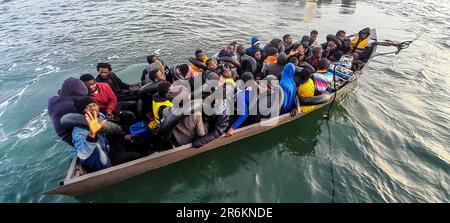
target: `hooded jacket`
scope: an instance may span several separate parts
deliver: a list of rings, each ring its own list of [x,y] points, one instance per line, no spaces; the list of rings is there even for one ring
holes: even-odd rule
[[[281,113],[283,114],[291,111],[294,105],[295,100],[296,96],[296,83],[294,79],[295,69],[295,65],[291,63],[288,63],[284,68],[282,74],[280,83],[280,87],[281,87],[284,93],[284,98],[283,103],[281,107]]]
[[[253,46],[256,45],[260,41],[256,36],[252,36],[250,44],[252,45],[250,47],[246,49],[246,54],[250,56],[253,56],[255,52],[253,51],[256,50],[257,49]],[[257,48],[258,49],[257,50],[261,52],[263,51],[262,48]]]
[[[71,77],[65,80],[61,88],[58,92],[58,96],[51,97],[48,101],[48,107],[47,105],[49,115],[56,133],[65,142],[72,146],[73,146],[71,132],[72,134],[72,129],[66,128],[61,125],[60,120],[63,115],[70,113],[78,113],[75,107],[74,102],[80,98],[88,95],[88,90],[84,83],[81,80]]]

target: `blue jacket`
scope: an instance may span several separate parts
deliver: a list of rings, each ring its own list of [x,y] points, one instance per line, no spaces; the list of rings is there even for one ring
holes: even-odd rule
[[[72,138],[74,146],[71,152],[73,156],[77,156],[81,161],[81,165],[89,171],[95,171],[106,168],[111,166],[111,163],[108,154],[110,150],[108,141],[105,132],[98,132],[96,139],[91,139],[88,135],[89,130],[78,127],[75,127],[72,132]],[[106,118],[101,112],[100,114],[101,118],[105,119]]]
[[[280,83],[280,87],[282,88],[284,94],[284,98],[283,103],[281,107],[281,114],[283,114],[289,112],[293,109],[295,103],[296,93],[296,83],[294,79],[295,69],[295,65],[291,63],[288,63],[284,68],[282,74]]]
[[[237,101],[237,105],[238,117],[237,119],[231,126],[232,129],[236,129],[240,127],[244,121],[248,118],[249,114],[249,108],[248,108],[250,100],[250,91],[246,90],[245,91],[241,91],[237,93],[236,97]]]
[[[251,40],[251,44],[249,48],[246,49],[246,54],[253,57],[254,53],[254,49],[255,51],[256,49],[261,52],[264,50],[261,48],[254,48],[254,46],[257,42],[261,41],[255,36],[252,36]]]

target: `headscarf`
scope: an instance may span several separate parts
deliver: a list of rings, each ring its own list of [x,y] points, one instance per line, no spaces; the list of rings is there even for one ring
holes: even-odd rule
[[[284,97],[283,104],[281,110],[281,114],[286,113],[291,111],[293,107],[296,95],[296,83],[294,80],[295,69],[295,65],[291,63],[288,63],[283,69],[280,83],[280,87],[281,87],[284,93]]]

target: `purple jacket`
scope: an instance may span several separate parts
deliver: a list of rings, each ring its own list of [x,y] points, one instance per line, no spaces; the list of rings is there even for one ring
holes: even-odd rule
[[[78,112],[74,105],[75,100],[88,95],[88,90],[84,83],[81,80],[71,77],[65,80],[61,88],[58,92],[58,96],[51,97],[48,101],[48,113],[52,122],[57,135],[70,145],[73,146],[72,139],[72,129],[68,129],[60,125],[60,121],[61,117],[69,113],[78,113]]]

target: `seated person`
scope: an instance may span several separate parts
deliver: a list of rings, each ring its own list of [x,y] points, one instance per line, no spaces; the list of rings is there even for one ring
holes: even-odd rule
[[[277,77],[279,79],[281,78],[281,74],[284,68],[284,67],[287,63],[287,56],[285,53],[282,53],[278,54],[276,63],[274,64],[270,63],[266,63],[264,67],[262,68],[263,72],[263,76],[265,77],[269,75],[273,75]]]
[[[58,92],[58,96],[54,96],[49,99],[47,108],[50,119],[57,134],[63,141],[72,146],[73,147],[71,133],[73,128],[68,128],[63,126],[60,121],[63,116],[70,113],[78,113],[74,105],[74,101],[79,99],[88,95],[89,91],[85,84],[81,80],[71,77],[65,80],[61,88]]]
[[[236,60],[238,59],[236,53],[235,55],[236,49],[236,44],[238,44],[234,41],[230,43],[229,43],[227,47],[226,48],[221,50],[212,57],[216,59],[218,58],[225,57],[230,57]]]
[[[260,48],[260,41],[256,36],[252,36],[251,41],[251,45],[250,47],[246,49],[246,54],[250,56],[252,56],[253,55],[255,51],[259,51],[262,52],[263,50],[264,49]]]
[[[264,77],[267,76],[266,73],[266,69],[267,69],[269,65],[278,63],[277,62],[278,56],[278,52],[276,48],[274,47],[270,47],[265,51],[266,55],[266,57],[263,63],[263,66],[261,71]]]
[[[105,119],[105,115],[99,112],[99,107],[95,100],[89,97],[85,97],[75,102],[76,107],[79,113],[85,114],[89,129],[89,130],[79,127],[75,127],[72,132],[72,136],[74,147],[72,151],[72,154],[77,156],[80,160],[81,165],[89,172],[95,171],[110,167],[111,163],[108,154],[110,151],[109,144],[105,133],[99,131],[106,122],[106,120],[104,120],[99,123],[98,118]]]
[[[203,124],[202,116],[201,112],[196,112],[193,114],[189,115],[181,120],[179,122],[175,127],[172,132],[175,142],[172,142],[177,146],[179,146],[187,144],[194,142],[197,138],[204,136],[207,134],[207,129],[204,123]]]
[[[148,75],[151,71],[157,70],[161,71],[161,72],[169,82],[173,82],[173,78],[170,74],[170,69],[155,55],[148,55],[146,59],[149,65],[143,70],[141,78],[141,84],[144,85],[150,82]]]
[[[194,73],[191,67],[187,64],[180,64],[175,67],[175,73],[173,74],[174,78],[174,80],[186,80],[194,76]]]
[[[237,118],[232,124],[228,130],[226,136],[230,138],[233,134],[234,130],[238,128],[245,123],[246,124],[251,124],[255,122],[255,120],[247,120],[250,114],[250,102],[252,95],[251,91],[249,89],[245,89],[241,91],[240,91],[236,94],[237,108]],[[250,80],[253,80],[253,75],[249,72],[245,72],[242,76],[242,80],[244,83]]]
[[[196,75],[202,72],[200,71],[206,67],[206,61],[210,58],[204,54],[202,49],[199,49],[195,51],[195,60],[199,62],[205,64],[203,65],[204,67],[200,67],[194,64],[191,64],[191,67],[195,75]]]
[[[72,154],[78,157],[82,166],[89,172],[91,172],[106,168],[114,165],[130,161],[140,157],[139,153],[126,151],[123,149],[116,146],[118,145],[109,141],[106,133],[99,130],[106,124],[105,115],[99,111],[99,107],[95,100],[86,96],[76,101],[75,106],[78,112],[85,115],[85,117],[88,127],[87,129],[80,127],[74,127],[72,134],[73,145]],[[124,142],[133,140],[131,135],[121,135],[123,138],[118,139],[116,135],[114,141],[120,141]],[[100,118],[102,121],[98,122]]]
[[[308,62],[316,71],[318,68],[318,63],[320,59],[322,56],[322,48],[320,47],[314,47],[312,50],[312,55],[309,59]]]
[[[350,46],[350,52],[354,54],[353,55],[354,60],[361,60],[363,61],[369,58],[370,56],[373,41],[369,38],[370,34],[370,28],[364,28],[363,30],[359,31],[357,35],[352,39]]]
[[[99,73],[97,77],[96,76],[96,81],[100,83],[105,83],[109,84],[109,85],[118,98],[119,101],[136,99],[136,97],[129,97],[136,94],[135,93],[137,92],[133,92],[132,86],[123,82],[122,81],[113,71],[112,73],[112,68],[110,64],[108,63],[98,63],[97,66],[97,70]]]
[[[300,78],[300,84],[297,90],[297,96],[300,98],[314,97],[315,89],[313,80],[311,78],[311,72],[310,72],[306,69],[302,69],[299,76]],[[300,111],[302,112],[306,112],[315,108],[315,106],[301,105],[300,107]]]
[[[339,61],[339,60],[343,54],[343,52],[338,50],[337,47],[337,45],[332,41],[328,41],[324,47],[324,51],[322,57],[325,58],[326,58],[333,62]]]
[[[298,107],[295,107],[296,91],[297,87],[294,78],[295,71],[295,67],[292,63],[288,63],[284,68],[283,72],[282,72],[280,84],[279,84],[282,89],[283,93],[283,101],[281,107],[281,114],[284,114],[292,111]]]
[[[152,111],[150,121],[148,125],[150,129],[157,129],[161,123],[164,116],[163,115],[164,109],[171,107],[172,107],[171,99],[172,101],[172,99],[169,94],[169,90],[171,85],[168,81],[163,81],[158,84],[158,93],[154,95],[153,94],[152,107]]]
[[[121,107],[118,107],[118,102],[116,96],[108,84],[104,83],[97,83],[94,78],[91,74],[83,74],[80,78],[85,84],[89,91],[89,96],[97,101],[101,112],[105,114],[108,119],[114,119],[115,116],[120,119],[120,124],[127,125],[131,124],[135,122],[135,114],[129,111],[121,110]]]
[[[206,65],[208,69],[207,70],[203,76],[204,76],[205,80],[217,80],[219,79],[219,75],[217,73],[217,68],[218,68],[217,64],[217,60],[211,58],[206,61]]]
[[[329,60],[325,58],[321,58],[319,61],[318,66],[318,70],[312,75],[314,83],[315,91],[315,95],[319,95],[327,91],[329,92],[333,92],[334,91],[331,85],[333,81],[333,73],[332,73],[327,70],[330,63],[330,61]]]
[[[261,72],[262,70],[263,64],[262,57],[262,53],[259,51],[255,51],[253,58],[255,59],[256,63],[255,78],[258,80],[264,78]]]

